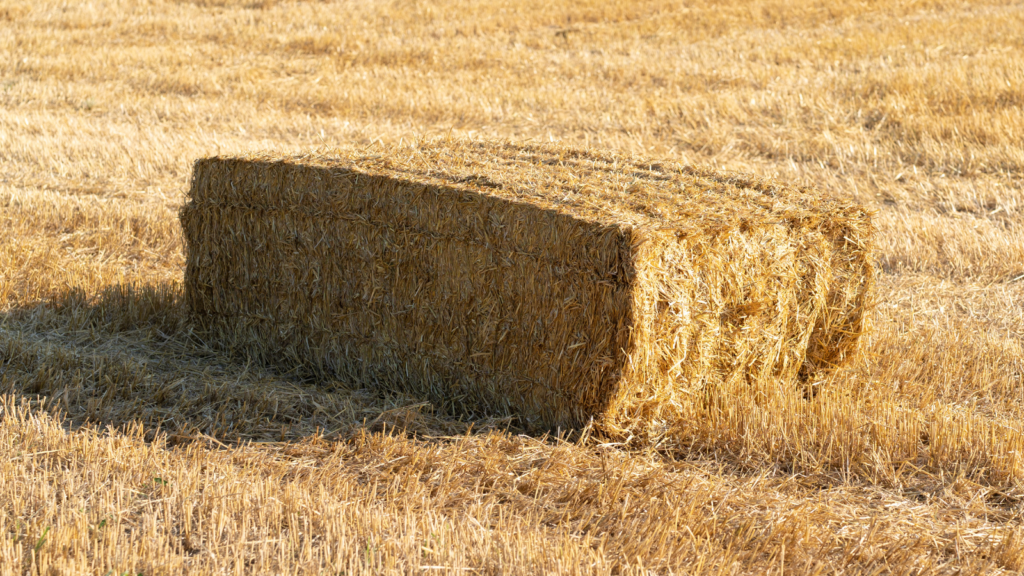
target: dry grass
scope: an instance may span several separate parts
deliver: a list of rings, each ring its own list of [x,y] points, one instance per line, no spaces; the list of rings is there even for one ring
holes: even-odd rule
[[[1024,6],[1017,2],[576,2],[142,2],[71,3],[7,0],[0,5],[0,389],[6,395],[0,433],[0,573],[352,572],[473,573],[989,573],[1024,569],[1024,277]],[[876,212],[879,302],[862,357],[809,399],[784,387],[736,388],[681,423],[684,445],[639,452],[586,439],[569,442],[518,435],[505,420],[462,422],[421,398],[375,395],[356,382],[312,382],[239,364],[210,346],[188,323],[181,305],[182,242],[176,216],[193,159],[260,148],[296,153],[317,146],[449,134],[560,141],[774,176],[862,203]]]

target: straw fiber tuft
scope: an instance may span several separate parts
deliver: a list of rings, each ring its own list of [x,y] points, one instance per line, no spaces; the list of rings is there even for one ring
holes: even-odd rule
[[[622,435],[681,415],[677,408],[724,386],[817,380],[846,360],[863,330],[872,280],[870,216],[863,208],[813,192],[748,177],[569,148],[439,139],[410,146],[339,151],[291,157],[208,158],[196,162],[189,198],[181,213],[187,245],[186,298],[199,324],[224,343],[262,362],[290,369],[301,367],[387,388],[420,394],[474,411],[518,415],[528,427],[579,427],[592,419],[606,432]]]

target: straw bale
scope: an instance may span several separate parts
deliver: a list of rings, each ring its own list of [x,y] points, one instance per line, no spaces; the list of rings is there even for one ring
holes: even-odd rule
[[[821,378],[846,360],[863,330],[872,280],[870,215],[859,206],[805,189],[744,176],[577,149],[447,139],[399,147],[333,151],[285,158],[266,154],[197,160],[187,203],[180,212],[187,244],[186,299],[198,324],[220,342],[266,364],[295,368],[432,398],[478,413],[518,415],[529,428],[576,427],[593,420],[609,431],[627,432],[650,421],[672,419],[674,408],[717,387],[755,382],[795,382]]]

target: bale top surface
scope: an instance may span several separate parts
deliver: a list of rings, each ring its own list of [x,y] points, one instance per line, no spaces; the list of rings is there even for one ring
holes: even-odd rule
[[[258,153],[236,159],[247,162],[279,162],[461,189],[555,211],[578,219],[605,224],[616,224],[648,229],[670,229],[682,231],[693,226],[702,230],[787,223],[794,227],[812,226],[823,220],[834,220],[853,208],[849,216],[863,218],[863,210],[848,202],[824,196],[810,189],[787,186],[771,180],[666,162],[650,162],[604,152],[595,152],[550,145],[532,146],[464,141],[434,140],[427,145],[387,148],[381,147],[286,156]],[[322,190],[289,190],[288,204],[301,203],[305,194],[308,201],[324,201],[331,192]],[[192,200],[223,201],[213,196],[227,192],[222,189],[192,189]]]

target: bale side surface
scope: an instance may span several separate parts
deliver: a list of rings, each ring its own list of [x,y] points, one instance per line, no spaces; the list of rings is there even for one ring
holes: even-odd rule
[[[603,412],[621,375],[630,324],[631,231],[615,226],[599,226],[550,211],[474,193],[379,177],[360,179],[351,174],[278,163],[243,163],[228,161],[199,163],[195,186],[256,188],[268,182],[310,190],[320,187],[335,192],[327,202],[285,206],[263,203],[255,194],[248,203],[192,202],[181,213],[188,240],[187,293],[193,311],[218,333],[218,341],[234,343],[263,363],[307,367],[350,380],[439,398],[481,413],[516,413],[540,427],[581,421]],[[364,207],[353,207],[352,194],[368,194]],[[385,217],[400,207],[409,214],[405,219]]]

